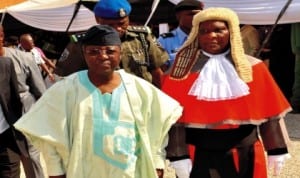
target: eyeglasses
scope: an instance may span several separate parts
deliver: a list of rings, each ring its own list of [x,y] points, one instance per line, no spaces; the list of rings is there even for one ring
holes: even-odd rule
[[[94,47],[95,48],[87,48],[83,51],[88,55],[93,57],[96,56],[103,55],[112,56],[116,54],[117,52],[116,48],[114,47],[110,47],[103,49],[98,48]]]

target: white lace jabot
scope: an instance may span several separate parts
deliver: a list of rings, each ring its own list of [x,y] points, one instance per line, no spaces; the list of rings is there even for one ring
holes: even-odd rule
[[[212,101],[232,99],[247,95],[249,94],[249,87],[245,82],[240,79],[234,67],[226,57],[230,50],[229,50],[221,54],[213,55],[202,51],[205,55],[209,57],[209,59],[204,66],[201,71],[191,88],[188,94],[190,95],[197,96],[197,100],[203,100]]]

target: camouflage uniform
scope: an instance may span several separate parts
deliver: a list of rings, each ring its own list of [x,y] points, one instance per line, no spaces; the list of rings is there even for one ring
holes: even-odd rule
[[[121,57],[121,68],[124,68],[126,72],[132,73],[147,80],[148,81],[152,82],[152,77],[150,72],[154,69],[159,67],[163,65],[169,58],[167,53],[157,42],[155,37],[151,34],[149,29],[145,27],[141,26],[128,26],[127,31],[122,39],[122,43],[121,48],[122,48]],[[143,43],[140,35],[144,35],[146,42],[145,48],[142,43]]]
[[[151,32],[149,28],[141,26],[129,26],[125,34],[122,38],[121,53],[121,64],[120,68],[124,68],[128,72],[136,75],[143,78],[148,81],[152,82],[151,70],[159,67],[163,65],[169,58],[167,52],[157,43],[156,39]],[[79,35],[75,41],[70,43],[65,50],[58,61],[57,66],[55,73],[61,76],[65,76],[77,71],[80,70],[86,69],[87,67],[83,58],[79,41],[82,34]],[[144,36],[145,43],[143,44],[141,36]]]

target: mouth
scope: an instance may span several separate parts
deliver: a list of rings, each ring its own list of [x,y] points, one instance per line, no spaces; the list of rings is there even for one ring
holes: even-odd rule
[[[103,68],[111,68],[111,63],[108,61],[103,61],[105,62],[102,62],[96,63]]]
[[[220,46],[216,43],[210,43],[206,45],[210,48],[215,48]]]

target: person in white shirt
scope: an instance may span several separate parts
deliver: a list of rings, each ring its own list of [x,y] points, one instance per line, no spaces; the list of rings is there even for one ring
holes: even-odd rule
[[[34,57],[35,60],[38,66],[40,66],[41,70],[46,73],[51,81],[53,82],[55,81],[55,77],[51,71],[50,68],[55,69],[55,65],[51,62],[51,60],[47,58],[41,49],[36,46],[32,37],[30,34],[24,34],[20,36],[20,40],[19,49],[24,51],[33,53]]]

